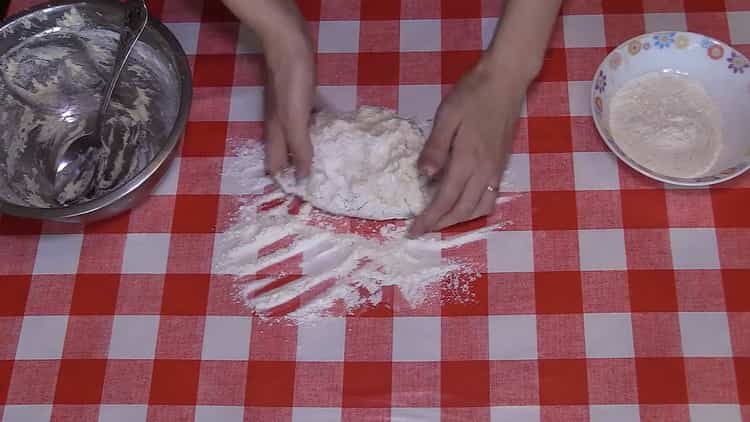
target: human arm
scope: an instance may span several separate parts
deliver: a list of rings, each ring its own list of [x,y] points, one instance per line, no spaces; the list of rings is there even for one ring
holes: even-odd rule
[[[506,5],[504,14],[488,48],[474,68],[465,74],[442,103],[437,112],[432,132],[418,162],[421,173],[437,181],[437,193],[432,203],[415,219],[409,235],[417,236],[490,214],[494,211],[497,194],[495,187],[499,185],[511,145],[513,133],[526,91],[543,66],[547,45],[563,0],[509,0]]]
[[[312,148],[309,136],[309,125],[315,85],[315,71],[313,50],[305,22],[293,0],[222,0],[227,7],[245,24],[257,34],[265,55],[266,65],[265,99],[264,114],[266,141],[266,169],[273,176],[288,166],[290,155],[299,177],[303,177],[309,174],[312,157]]]

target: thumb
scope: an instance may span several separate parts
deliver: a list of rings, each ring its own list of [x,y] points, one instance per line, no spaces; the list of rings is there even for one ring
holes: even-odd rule
[[[442,104],[436,115],[435,123],[428,139],[420,155],[417,165],[421,174],[430,178],[435,176],[442,171],[447,164],[451,147],[452,141],[457,131],[460,120],[457,114],[449,110]]]

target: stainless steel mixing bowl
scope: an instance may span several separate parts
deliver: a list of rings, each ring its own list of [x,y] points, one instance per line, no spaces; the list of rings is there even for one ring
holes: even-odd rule
[[[63,205],[18,201],[14,195],[6,195],[2,189],[16,191],[29,188],[13,183],[37,184],[44,167],[41,163],[59,143],[71,138],[75,134],[58,133],[43,127],[35,127],[37,138],[40,132],[51,132],[56,141],[45,144],[27,140],[34,139],[27,133],[13,133],[7,130],[0,130],[0,212],[21,217],[68,222],[89,222],[108,218],[128,210],[146,198],[166,170],[177,149],[187,121],[192,95],[191,71],[187,58],[178,41],[164,25],[151,18],[135,50],[135,55],[148,56],[150,61],[135,61],[141,68],[134,68],[139,75],[161,75],[146,83],[158,84],[153,104],[147,103],[154,112],[139,129],[137,148],[146,144],[145,152],[140,154],[141,164],[120,181],[84,201]],[[6,56],[17,54],[20,48],[31,42],[39,44],[49,37],[61,37],[61,25],[68,25],[72,12],[74,17],[84,17],[87,23],[86,30],[117,32],[124,10],[116,0],[64,1],[48,5],[37,6],[5,20],[0,26],[0,65]],[[104,60],[93,64],[96,83],[85,86],[85,78],[74,75],[69,87],[61,85],[51,92],[61,95],[42,95],[36,90],[25,99],[23,93],[8,93],[0,107],[0,113],[11,128],[29,108],[36,114],[49,114],[59,121],[67,119],[72,109],[81,120],[93,118],[97,105],[98,91],[107,74]],[[80,40],[77,31],[64,26],[62,32],[73,33],[60,39],[69,51],[92,48],[92,41],[83,36]],[[117,90],[121,98],[130,98],[129,103],[123,99],[120,110],[132,114],[126,107],[136,104],[134,85]],[[134,128],[120,127],[118,132],[113,128],[110,139],[117,145],[119,135]],[[15,172],[8,171],[10,157],[16,157],[18,162],[12,165]],[[57,84],[61,78],[56,74],[50,78]],[[13,140],[24,140],[24,145],[14,145]],[[154,69],[144,69],[152,64]],[[27,81],[38,85],[39,81]],[[18,110],[25,107],[23,114]]]

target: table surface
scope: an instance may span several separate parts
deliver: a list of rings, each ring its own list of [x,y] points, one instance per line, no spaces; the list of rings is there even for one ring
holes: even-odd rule
[[[5,422],[56,421],[140,422],[145,421],[483,421],[750,421],[750,174],[717,188],[697,190],[674,189],[649,181],[617,162],[594,133],[587,98],[595,68],[611,48],[632,36],[655,30],[688,30],[715,36],[750,54],[750,0],[567,0],[539,79],[531,88],[516,136],[511,164],[516,199],[498,207],[497,216],[512,223],[483,241],[452,252],[479,261],[484,273],[471,287],[478,300],[460,305],[429,304],[410,310],[393,290],[384,305],[298,327],[261,321],[232,300],[233,279],[211,274],[212,245],[239,204],[238,194],[221,174],[239,144],[261,136],[262,59],[250,36],[216,0],[152,0],[150,10],[173,30],[190,56],[195,82],[194,102],[180,157],[147,203],[120,218],[83,228],[0,217],[0,419]],[[301,0],[318,48],[319,81],[323,95],[342,109],[368,103],[389,106],[415,118],[430,118],[443,94],[476,59],[496,24],[500,0]],[[10,12],[26,6],[27,1],[13,1]]]

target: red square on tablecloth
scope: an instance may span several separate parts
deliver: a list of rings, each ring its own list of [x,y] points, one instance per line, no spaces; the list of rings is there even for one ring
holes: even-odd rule
[[[110,315],[114,314],[117,300],[120,278],[120,274],[78,274],[75,280],[75,284],[70,311],[71,315]]]
[[[58,377],[55,398],[55,403],[67,404],[95,404],[100,403],[102,395],[106,365],[107,361],[103,359],[63,359],[61,362]]]
[[[643,5],[641,0],[602,0],[602,7],[604,14],[636,14],[643,13]]]
[[[264,85],[267,79],[266,70],[266,63],[263,56],[260,54],[238,54],[235,60],[234,83],[235,86],[260,86]]]
[[[458,285],[459,292],[456,291],[456,285],[449,282],[441,287],[441,296],[444,300],[440,310],[443,316],[487,315],[488,309],[488,280],[485,273],[476,278],[472,275],[461,276]],[[481,253],[486,254],[486,248],[483,248]],[[479,266],[486,268],[486,263]],[[471,254],[466,254],[467,258],[471,257]],[[460,296],[464,296],[463,301]],[[465,257],[462,253],[461,258]]]
[[[253,360],[266,360],[270,361],[287,360],[293,361],[296,357],[297,341],[297,328],[290,324],[281,324],[270,321],[265,321],[258,319],[254,319],[252,323],[250,357]]]
[[[214,233],[216,224],[218,204],[218,196],[214,195],[179,195],[176,199],[172,230],[175,233]]]
[[[567,69],[566,50],[562,48],[549,48],[546,52],[544,58],[544,63],[541,71],[537,78],[538,81],[549,82],[567,82]]]
[[[584,229],[613,229],[623,227],[621,200],[619,191],[613,190],[595,190],[593,191],[576,191],[576,197],[578,224],[579,228]]]
[[[563,2],[562,14],[567,15],[578,15],[582,14],[585,15],[596,14],[594,15],[602,14],[602,5],[600,1],[582,0],[568,0]]]
[[[688,12],[686,15],[687,27],[688,31],[706,35],[726,42],[730,41],[730,32],[726,13],[722,12],[708,12],[694,13]],[[705,4],[710,2],[701,2]]]
[[[180,405],[194,405],[196,401],[200,368],[200,360],[172,360],[154,359],[153,373],[149,400],[149,404]]]
[[[171,228],[172,220],[174,212],[175,200],[175,196],[162,196],[153,195],[131,212],[128,231],[132,233],[169,233]]]
[[[440,407],[440,401],[441,364],[437,362],[392,362],[392,401],[391,405],[395,407]]]
[[[126,238],[125,234],[85,234],[83,240],[79,260],[77,273],[119,273],[122,269],[122,262]],[[128,228],[129,217],[124,220],[126,232]],[[100,246],[104,244],[108,245],[104,249]]]
[[[392,379],[392,364],[389,360],[388,362],[344,362],[344,376],[342,406],[347,408],[356,407],[364,408],[381,407],[391,407]]]
[[[224,6],[222,2],[217,2],[209,0],[204,0],[204,4],[202,16],[201,20],[205,22],[211,22],[220,21],[218,22],[227,21],[232,22],[237,19],[234,15],[229,9]]]
[[[6,403],[13,367],[13,360],[0,360],[0,406]],[[0,411],[0,416],[2,413]]]
[[[750,251],[750,229],[744,228],[737,229],[721,228],[717,228],[716,233],[719,257],[722,267],[726,269],[745,269],[750,267],[750,254],[746,251]]]
[[[279,361],[249,361],[248,366],[245,401],[245,406],[292,406],[293,402],[295,362]]]
[[[739,402],[744,405],[750,405],[750,357],[734,357],[734,363],[737,380],[737,385],[739,398]]]
[[[360,18],[363,20],[398,20],[401,12],[400,0],[361,0],[360,13]]]
[[[222,22],[218,23],[206,22],[201,22],[197,50],[198,55],[232,55],[236,52],[239,30],[239,23],[235,22]]]
[[[490,361],[476,360],[478,361],[443,361],[441,364],[441,405],[444,407],[471,407],[488,406],[490,401],[490,393],[489,388],[490,382],[489,377]]]
[[[0,317],[0,335],[5,340],[0,343],[0,360],[12,360],[16,358],[17,346],[19,340],[23,318],[21,315],[17,317]]]
[[[8,389],[7,399],[6,403],[21,404],[28,404],[51,403],[54,401],[56,382],[57,383],[60,361],[56,360],[37,360],[33,361],[17,360],[13,364],[13,368]]]
[[[149,275],[145,274],[131,275],[122,275],[119,289],[116,310],[116,314],[158,314],[161,308],[164,276],[160,275]]]
[[[481,56],[481,50],[469,50],[465,51],[444,51],[441,55],[441,61],[442,83],[446,85],[450,85],[454,84],[468,71],[472,69]]]
[[[321,0],[320,20],[355,20],[360,18],[360,7],[361,5],[359,1],[353,2],[349,0]]]
[[[737,389],[737,384],[733,362],[731,358],[689,358],[684,360],[685,365],[688,396],[691,403],[720,403],[733,404],[738,402]]]
[[[532,208],[532,219],[534,230],[568,230],[577,228],[577,219],[576,196],[575,191],[552,191],[548,192],[531,192]]]
[[[489,331],[488,320],[486,316],[476,316],[448,317],[444,316],[441,320],[441,360],[448,361],[485,360],[489,358]],[[452,341],[457,338],[464,339],[460,342]]]
[[[580,264],[578,237],[577,232],[572,230],[551,230],[547,231],[533,231],[534,270],[538,272],[567,271],[578,271]]]
[[[537,81],[530,86],[527,95],[527,115],[530,117],[558,117],[570,115],[568,86],[568,82],[547,82]]]
[[[565,48],[566,60],[567,76],[570,81],[591,81],[595,75],[595,71],[608,54],[607,48],[602,47],[596,48]]]
[[[441,53],[437,52],[405,52],[400,54],[399,71],[399,80],[401,84],[441,84]]]
[[[530,314],[534,314],[536,308],[534,274],[530,273],[490,273],[488,276],[488,309],[490,315]]]
[[[399,54],[394,52],[363,52],[358,55],[358,62],[357,66],[358,72],[358,85],[398,85],[399,81]]]
[[[105,404],[142,404],[148,402],[150,385],[152,380],[153,364],[153,360],[108,360],[105,375],[101,402]]]
[[[207,157],[205,156],[220,157],[224,155],[227,130],[227,122],[188,122],[185,132],[182,150],[182,155],[184,156]]]
[[[676,189],[666,191],[666,203],[669,222],[672,227],[714,227],[714,218],[712,204],[712,195],[710,190],[688,190]]]
[[[383,318],[371,317],[369,318],[351,318],[347,319],[347,333],[345,341],[345,360],[350,361],[390,361],[392,357],[393,329],[393,320],[390,318]]]
[[[443,19],[477,18],[481,17],[482,9],[480,0],[466,0],[462,1],[448,0],[441,0],[441,10]]]
[[[441,21],[441,49],[445,51],[478,50],[482,50],[482,30],[481,21],[478,17],[474,19],[451,19]]]
[[[205,274],[210,273],[211,269],[214,240],[214,234],[171,234],[169,253],[167,264],[167,273],[182,273]]]
[[[687,12],[723,12],[727,10],[724,0],[714,0],[710,1],[700,0],[684,0],[684,10]]]
[[[196,55],[193,74],[193,85],[199,87],[232,87],[235,75],[235,56],[227,54],[215,55]]]
[[[606,359],[591,359],[587,361],[589,397],[590,404],[620,404],[624,403],[633,404],[638,403],[637,383],[635,363],[633,359],[616,359],[608,358]]]
[[[732,349],[734,356],[745,356],[750,357],[750,336],[747,335],[747,327],[750,326],[750,312],[731,312],[727,314],[729,325],[732,347]]]
[[[537,314],[576,314],[581,313],[583,308],[582,301],[581,277],[579,272],[569,271],[561,271],[559,272],[538,272],[534,274],[535,280],[536,310]]]
[[[533,153],[567,153],[572,152],[571,127],[571,122],[569,117],[558,116],[552,117],[548,116],[546,117],[529,117],[527,120],[528,125],[529,151]]]
[[[643,0],[644,10],[646,13],[665,12],[682,12],[685,10],[683,1],[677,2],[670,0]]]
[[[605,40],[608,47],[616,47],[627,40],[642,34],[645,32],[645,23],[643,15],[637,14],[626,14],[622,15],[612,14],[610,15],[604,15]]]
[[[201,405],[236,406],[243,406],[245,401],[245,383],[237,380],[242,380],[246,379],[247,369],[247,361],[212,361],[202,360],[200,367],[200,373],[197,398],[196,404]]]
[[[684,404],[688,402],[686,382],[685,379],[685,367],[683,358],[678,357],[674,358],[636,358],[636,363],[638,384],[639,402],[643,404]]]
[[[722,284],[722,278],[721,271],[717,270],[675,270],[675,282],[678,304],[680,311],[685,312],[723,312],[727,310],[725,303],[725,294]]]
[[[26,315],[44,315],[69,314],[75,282],[74,276],[70,275],[36,275],[32,277],[25,310]]]
[[[639,270],[646,269],[672,269],[672,260],[670,239],[670,235],[668,229],[626,229],[624,235],[628,268]]]
[[[6,215],[0,215],[0,234],[5,235],[31,235],[40,234],[42,230],[43,224],[42,220],[20,218],[5,214]]]
[[[540,401],[541,405],[580,405],[588,403],[588,389],[586,360],[582,359],[541,359],[539,363]]]
[[[108,353],[110,344],[113,318],[109,315],[103,316],[77,316],[73,315],[69,317],[63,351],[63,359],[102,359],[106,358]]]
[[[578,314],[573,314],[569,315],[537,315],[537,330],[538,354],[540,359],[568,359],[585,358],[586,354],[585,348],[584,327],[583,315]]]
[[[625,228],[665,228],[669,227],[666,204],[665,194],[663,190],[622,190],[621,193],[623,212],[623,224]]]
[[[189,121],[224,121],[228,120],[229,114],[230,102],[232,87],[204,87],[196,86],[193,90],[193,98],[190,110]]]
[[[343,363],[337,362],[297,362],[295,370],[294,399],[294,406],[329,407],[340,407],[342,403],[343,373]]]
[[[209,281],[209,274],[167,274],[165,277],[161,313],[165,315],[205,315],[207,304],[207,296]]]
[[[681,340],[681,335],[678,314],[665,312],[634,312],[631,316],[634,352],[637,357],[677,357],[683,355]]]
[[[0,316],[20,316],[24,315],[24,311],[31,284],[31,275],[19,275],[17,276],[0,276]]]
[[[678,312],[677,300],[677,296],[675,284],[675,275],[673,270],[630,270],[628,273],[628,281],[632,312]]]
[[[359,27],[359,52],[394,52],[399,51],[400,37],[400,22],[397,20],[379,20],[377,21],[361,21]]]
[[[502,406],[529,405],[539,403],[539,383],[538,362],[530,360],[520,360],[516,361],[506,360],[494,360],[489,362],[490,398],[489,406]]]
[[[0,274],[31,274],[33,270],[34,266],[39,237],[37,236],[0,236],[0,256],[4,257],[0,262]]]
[[[96,222],[83,226],[84,233],[109,234],[118,234],[127,233],[129,213],[123,213],[125,214],[120,214],[112,218]]]
[[[723,228],[731,228],[750,227],[750,219],[748,219],[746,211],[750,208],[750,189],[718,189],[712,191],[712,198],[715,226]]]
[[[586,271],[581,273],[583,304],[583,311],[589,313],[630,312],[630,299],[627,273],[623,271]]]
[[[50,422],[99,422],[99,406],[95,404],[81,405],[57,404],[53,406],[51,414]]]
[[[726,310],[730,312],[750,312],[750,270],[734,270],[729,269],[721,271],[726,304]]]

